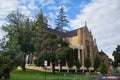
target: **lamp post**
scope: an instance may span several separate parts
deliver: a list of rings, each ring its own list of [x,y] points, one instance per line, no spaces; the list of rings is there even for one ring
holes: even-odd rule
[[[61,72],[61,68],[60,59],[58,59],[59,68],[59,72]]]
[[[47,61],[44,61],[44,65],[45,73],[45,80],[46,80],[46,73]]]

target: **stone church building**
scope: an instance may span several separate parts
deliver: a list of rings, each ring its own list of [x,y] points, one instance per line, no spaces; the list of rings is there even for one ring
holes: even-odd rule
[[[84,26],[75,30],[66,32],[64,35],[64,40],[68,42],[70,45],[70,47],[74,49],[75,51],[76,49],[76,54],[78,58],[78,59],[81,64],[82,65],[80,69],[82,70],[86,69],[84,63],[85,58],[88,57],[89,57],[91,61],[91,65],[90,69],[93,70],[93,66],[92,68],[95,55],[96,56],[97,56],[101,57],[99,56],[103,57],[100,55],[99,54],[98,48],[96,43],[96,39],[94,39],[94,38],[91,31],[89,30],[86,24]],[[62,67],[64,68],[62,69],[68,69],[67,65]],[[108,57],[105,57],[106,62],[108,63]],[[59,69],[59,66],[56,66],[56,69]],[[49,68],[51,68],[51,66],[46,66]],[[71,68],[74,69],[76,68]],[[106,54],[105,56],[107,56]]]
[[[83,69],[84,67],[84,61],[86,57],[89,57],[91,60],[93,66],[93,60],[96,55],[98,55],[98,48],[96,42],[96,41],[93,37],[92,33],[91,32],[88,28],[86,24],[84,24],[86,25],[82,27],[72,31],[66,33],[66,36],[64,37],[65,41],[66,41],[71,45],[69,46],[77,51],[77,53],[78,59],[82,66]]]

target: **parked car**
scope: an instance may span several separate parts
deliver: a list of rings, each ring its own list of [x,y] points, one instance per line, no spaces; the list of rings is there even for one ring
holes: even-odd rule
[[[104,77],[98,78],[95,80],[120,80],[120,77],[112,76],[108,76]]]

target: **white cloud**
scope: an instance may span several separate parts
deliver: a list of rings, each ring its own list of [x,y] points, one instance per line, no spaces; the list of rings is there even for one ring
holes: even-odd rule
[[[37,9],[37,6],[36,8],[34,0],[30,0],[30,3],[28,4],[28,8],[34,10],[32,9]]]
[[[72,0],[60,0],[61,4],[68,4],[69,3],[70,5],[71,1]]]
[[[10,12],[14,10],[19,9],[20,11],[21,12],[27,16],[29,16],[31,19],[33,17],[32,13],[33,14],[35,13],[31,10],[37,10],[38,9],[34,2],[34,0],[0,0],[0,29],[1,27],[4,23],[8,23],[5,21],[5,19]],[[3,31],[0,30],[0,39],[5,35]]]
[[[47,10],[53,10],[58,12],[61,7],[63,7],[64,11],[64,12],[68,12],[70,8],[70,7],[63,6],[59,6],[53,5],[54,6],[50,6],[46,7],[49,9]]]
[[[11,11],[16,9],[17,6],[18,8],[18,1],[16,0],[0,0],[0,18],[3,18],[7,16],[10,11],[11,13]]]
[[[50,10],[58,10],[58,7],[54,5],[52,6],[51,6],[46,7]]]
[[[54,23],[56,18],[55,14],[50,12],[47,16],[48,20],[48,26],[49,24],[51,28],[55,28],[55,24]]]
[[[4,38],[2,37],[6,35],[6,33],[5,32],[1,30],[1,27],[0,28],[0,39]],[[0,20],[0,26],[1,26],[4,24],[4,26],[6,22],[4,20]]]
[[[80,14],[77,15],[75,19],[71,20],[70,23],[73,27],[74,25],[74,29],[78,28],[83,26],[85,21],[89,22],[88,23],[88,28],[91,29],[92,29],[93,35],[96,37],[99,49],[103,49],[107,54],[112,53],[112,52],[116,46],[116,45],[120,44],[120,35],[119,37],[120,31],[119,33],[120,27],[119,28],[120,24],[120,14],[119,16],[120,12],[120,0],[93,0],[93,1],[84,7]]]
[[[48,6],[48,5],[56,3],[53,1],[55,0],[40,0],[40,3],[42,7]]]

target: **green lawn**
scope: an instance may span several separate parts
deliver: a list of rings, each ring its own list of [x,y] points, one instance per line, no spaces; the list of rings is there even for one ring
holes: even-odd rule
[[[45,80],[44,75],[45,75],[44,72],[38,71],[28,70],[25,72],[24,72],[20,70],[15,70],[11,72],[11,80]],[[70,74],[66,73],[58,73],[58,72],[54,75],[50,72],[46,72],[46,80],[95,80],[93,78],[97,77],[93,75],[83,75],[68,73]],[[89,79],[90,78],[92,79]]]

